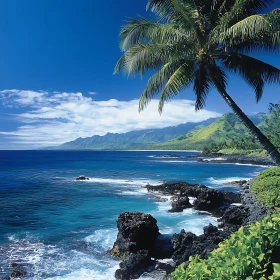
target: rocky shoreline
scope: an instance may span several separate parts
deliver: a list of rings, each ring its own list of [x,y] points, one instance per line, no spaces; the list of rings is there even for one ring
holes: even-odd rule
[[[266,166],[272,166],[276,164],[270,159],[270,158],[249,156],[243,155],[233,154],[235,155],[227,155],[221,154],[209,155],[201,154],[197,157],[199,157],[198,162],[207,163],[220,163],[241,164],[259,165]]]
[[[108,253],[121,259],[120,267],[115,274],[116,279],[136,279],[140,277],[149,277],[153,279],[168,279],[170,274],[174,270],[176,266],[182,263],[188,264],[189,257],[198,254],[204,259],[209,252],[217,248],[219,243],[227,238],[242,226],[247,226],[254,222],[263,218],[270,213],[269,210],[258,204],[250,188],[250,183],[245,181],[233,182],[241,187],[240,194],[218,191],[199,184],[191,184],[184,182],[171,182],[156,186],[146,185],[148,193],[165,196],[172,196],[171,201],[171,208],[168,212],[181,212],[187,208],[192,208],[198,211],[207,211],[209,214],[219,218],[219,228],[210,224],[203,229],[204,233],[198,236],[190,232],[183,228],[180,233],[176,233],[171,236],[161,234],[156,221],[151,215],[138,212],[125,212],[120,214],[117,221],[118,235],[113,247]],[[195,198],[192,204],[190,198]]]
[[[255,165],[270,166],[274,166],[275,164],[270,158],[253,156],[248,156],[240,154],[236,154],[228,155],[218,153],[212,154],[207,154],[199,153],[201,154],[193,155],[188,155],[184,156],[176,154],[165,154],[157,156],[157,157],[166,158],[192,158],[197,159],[198,162],[203,163],[208,163],[233,164],[246,164]]]

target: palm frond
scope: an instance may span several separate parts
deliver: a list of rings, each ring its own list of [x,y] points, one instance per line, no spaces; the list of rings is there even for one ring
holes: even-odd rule
[[[209,77],[208,72],[206,68],[206,63],[202,61],[197,69],[194,74],[194,84],[193,89],[196,95],[196,96],[195,110],[197,111],[203,108],[205,104],[207,96],[212,86],[212,82],[210,78]]]
[[[147,9],[151,9],[154,13],[158,15],[161,20],[166,20],[171,23],[184,28],[186,30],[191,31],[195,31],[196,35],[200,37],[199,31],[198,24],[200,20],[200,15],[193,0],[188,1],[184,0],[149,0],[147,5]]]
[[[262,10],[267,8],[270,3],[274,2],[274,0],[234,0],[236,1],[228,0],[230,1],[224,0],[225,4],[224,5],[224,13],[219,14],[218,23],[211,31],[211,39],[212,43],[215,42],[220,42],[219,38],[220,38],[221,34],[225,36],[228,29],[242,21],[253,16],[257,13],[261,13]],[[223,1],[218,0],[220,6]]]
[[[225,5],[227,11],[220,18],[220,25],[224,27],[224,28],[228,28],[230,27],[239,21],[244,19],[252,15],[258,14],[262,12],[264,9],[268,8],[269,4],[273,3],[275,1],[273,0],[235,0],[232,6],[232,1],[224,1],[227,2]],[[230,3],[230,5],[227,4]]]
[[[140,43],[144,44],[151,43],[173,43],[188,39],[190,37],[190,33],[185,33],[185,30],[168,23],[163,24],[158,22],[149,21],[144,18],[139,16],[137,19],[130,18],[125,26],[122,27],[119,37],[120,37],[120,45],[122,50],[124,51]]]
[[[227,83],[227,76],[225,72],[218,66],[215,60],[211,59],[209,59],[207,64],[206,67],[208,74],[212,81],[212,84],[216,87],[218,91],[226,91]]]
[[[162,93],[160,97],[158,109],[160,114],[162,113],[165,102],[173,98],[181,91],[185,88],[188,87],[193,80],[194,74],[194,65],[195,65],[193,61],[190,61],[186,62],[177,69],[172,75],[167,82]]]
[[[241,75],[248,84],[254,88],[256,96],[256,100],[258,101],[262,98],[264,83],[280,83],[280,70],[266,63],[252,57],[243,54],[235,53],[230,53],[224,56],[221,56],[222,63],[228,70]]]
[[[169,62],[165,64],[162,68],[149,79],[147,86],[140,99],[139,104],[139,111],[141,111],[147,106],[151,99],[152,99],[163,90],[171,76],[182,66],[186,64],[186,60],[178,60],[170,62]]]
[[[226,41],[226,45],[230,47],[235,44],[239,42],[243,42],[249,40],[254,40],[261,39],[261,36],[264,34],[272,31],[272,27],[269,21],[264,17],[260,15],[252,15],[240,21],[224,31],[224,32],[220,33],[219,39],[219,43],[225,43]]]
[[[115,69],[115,73],[119,73],[122,69],[130,76],[135,74],[139,72],[143,76],[146,70],[151,70],[156,69],[160,67],[168,62],[173,60],[177,60],[181,58],[186,59],[191,55],[193,55],[194,47],[195,45],[191,43],[186,44],[150,44],[144,45],[140,44],[136,45],[128,50],[124,54],[117,64]]]
[[[276,9],[271,12],[267,14],[263,15],[256,15],[250,16],[238,22],[230,27],[225,29],[220,25],[213,29],[210,35],[209,45],[217,45],[215,44],[223,45],[224,47],[233,49],[235,51],[247,52],[251,52],[256,50],[279,51],[280,35],[280,9]]]

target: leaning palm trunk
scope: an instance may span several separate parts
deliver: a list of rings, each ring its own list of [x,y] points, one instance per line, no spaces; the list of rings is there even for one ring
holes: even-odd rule
[[[226,102],[232,109],[242,122],[249,130],[258,140],[262,145],[277,165],[280,165],[280,154],[277,149],[270,141],[255,125],[239,107],[227,93],[226,91],[221,91],[220,94]]]
[[[140,99],[139,108],[141,112],[151,100],[160,93],[159,110],[161,114],[165,102],[173,98],[181,91],[191,85],[196,95],[195,110],[203,109],[205,105],[208,94],[212,88],[215,88],[244,124],[257,138],[275,162],[280,166],[280,155],[278,151],[236,104],[227,93],[227,76],[226,71],[239,75],[253,88],[257,102],[262,98],[264,85],[268,83],[280,83],[280,69],[266,63],[251,56],[251,52],[256,50],[276,52],[280,50],[280,9],[276,9],[266,14],[259,14],[263,9],[267,9],[269,4],[275,0],[233,0],[229,1],[219,0],[148,0],[148,7],[159,19],[155,22],[146,20],[142,17],[135,19],[130,19],[120,32],[121,46],[124,53],[116,65],[115,72],[117,73],[123,70],[129,75],[134,75],[138,73],[142,76],[148,71],[158,70],[149,80],[147,86]]]

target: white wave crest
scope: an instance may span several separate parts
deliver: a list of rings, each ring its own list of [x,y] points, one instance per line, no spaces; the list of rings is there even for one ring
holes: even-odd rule
[[[75,250],[69,250],[51,245],[47,245],[41,242],[25,239],[15,239],[8,244],[0,246],[0,260],[2,271],[10,271],[10,264],[14,262],[25,265],[28,269],[28,275],[23,279],[30,280],[38,280],[49,279],[53,280],[64,279],[68,280],[81,279],[86,279],[114,280],[114,273],[118,266],[119,261],[105,255],[106,254],[94,255]],[[86,238],[85,241],[89,242],[93,240],[100,245],[107,249],[111,247],[118,231],[109,229],[96,231],[93,235]]]
[[[117,236],[117,232],[118,232],[116,228],[111,228],[113,229],[102,229],[94,231],[95,232],[91,235],[86,237],[84,240],[87,242],[95,243],[99,245],[105,250],[107,250],[113,246],[114,241],[115,241]]]
[[[105,271],[99,270],[86,269],[86,268],[76,270],[68,274],[64,275],[63,276],[46,278],[46,279],[53,280],[81,280],[79,279],[86,280],[94,280],[92,279],[101,280],[115,280],[115,279],[114,275],[116,270],[119,268],[118,261],[114,261],[116,262],[112,263],[113,266]]]
[[[131,190],[127,190],[121,191],[122,196],[123,195],[132,196],[146,195],[148,193],[146,189],[147,188],[136,188],[138,189]]]
[[[93,177],[95,178],[89,178],[89,180],[85,180],[84,182],[88,182],[106,184],[110,184],[129,185],[138,186],[151,185],[159,185],[163,183],[163,182],[158,180],[142,179],[133,179],[129,180],[121,179],[103,178]]]
[[[219,158],[203,158],[203,161],[222,161],[227,160],[221,157],[217,157]]]
[[[187,164],[191,163],[191,161],[183,160],[158,160],[154,162],[169,163],[187,163]]]
[[[270,168],[275,166],[272,165],[268,165],[270,166],[266,165],[261,165],[246,163],[248,164],[242,163],[233,163],[236,165],[240,165],[240,166],[244,165],[245,166],[249,166],[260,167],[265,169]]]
[[[231,182],[245,180],[249,180],[252,178],[246,177],[231,177],[216,179],[212,177],[211,177],[208,179],[209,183],[216,185],[226,184]]]

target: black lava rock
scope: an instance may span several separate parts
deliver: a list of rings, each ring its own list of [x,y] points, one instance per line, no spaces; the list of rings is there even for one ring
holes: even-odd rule
[[[173,208],[167,211],[170,212],[181,212],[185,209],[188,208],[192,208],[193,206],[194,205],[190,204],[189,199],[187,196],[181,196],[183,197],[177,196],[175,197],[173,197],[171,205],[172,207]]]

